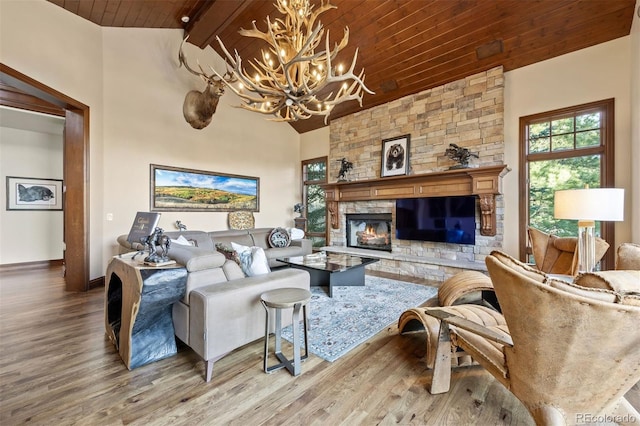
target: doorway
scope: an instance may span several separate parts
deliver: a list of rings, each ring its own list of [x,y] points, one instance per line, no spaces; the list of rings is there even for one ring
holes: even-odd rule
[[[64,244],[65,290],[70,291],[85,291],[89,289],[89,164],[88,160],[89,150],[89,107],[5,65],[0,62],[0,104],[12,107],[50,113],[64,114],[65,120],[63,150],[63,159],[64,199],[63,203],[64,217]],[[10,91],[5,88],[13,88],[18,90]]]

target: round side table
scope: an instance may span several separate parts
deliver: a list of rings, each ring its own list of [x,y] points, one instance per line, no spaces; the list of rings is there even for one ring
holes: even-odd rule
[[[263,293],[261,296],[261,302],[266,312],[265,340],[264,355],[264,372],[269,373],[282,368],[286,368],[292,375],[296,376],[300,374],[301,370],[301,361],[308,359],[308,338],[307,305],[311,298],[311,294],[308,290],[296,288],[282,288]],[[293,332],[293,359],[291,360],[283,355],[281,342],[282,338],[282,323],[281,319],[282,309],[293,308],[292,324]],[[275,355],[280,362],[272,366],[268,366],[270,323],[270,308],[275,310]],[[301,309],[302,313],[305,352],[304,356],[301,356],[300,331]]]

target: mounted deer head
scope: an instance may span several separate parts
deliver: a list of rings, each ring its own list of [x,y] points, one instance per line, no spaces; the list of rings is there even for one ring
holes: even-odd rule
[[[183,105],[183,114],[186,121],[195,129],[202,129],[209,125],[216,110],[219,99],[224,93],[225,82],[232,83],[235,79],[229,70],[220,78],[215,71],[211,68],[212,74],[208,75],[204,72],[202,66],[198,63],[199,72],[191,68],[187,63],[185,55],[183,51],[183,47],[189,36],[187,36],[181,44],[178,58],[181,66],[183,65],[189,72],[200,77],[207,85],[204,91],[200,92],[196,90],[189,91],[185,97]]]

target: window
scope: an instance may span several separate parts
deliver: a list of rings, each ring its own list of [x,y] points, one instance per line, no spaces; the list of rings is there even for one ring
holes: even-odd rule
[[[315,158],[317,159],[306,160],[302,162],[302,175],[303,203],[305,207],[306,227],[306,237],[312,240],[313,247],[316,248],[322,247],[327,245],[327,214],[325,194],[324,189],[319,185],[327,183],[327,157]]]
[[[526,192],[520,198],[520,258],[525,261],[532,262],[530,244],[526,231],[529,226],[560,236],[577,236],[577,221],[554,219],[554,194],[555,190],[589,187],[614,187],[614,100],[610,99],[520,118],[520,187]],[[596,222],[596,233],[611,244],[614,240],[614,223],[604,222]],[[614,250],[609,250],[603,261],[603,268],[614,267]]]

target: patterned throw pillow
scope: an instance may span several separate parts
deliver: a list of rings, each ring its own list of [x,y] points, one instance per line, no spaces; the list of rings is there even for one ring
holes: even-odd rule
[[[280,227],[276,227],[270,232],[268,240],[270,247],[275,248],[281,248],[288,247],[291,241],[291,238],[289,234],[286,229]]]

